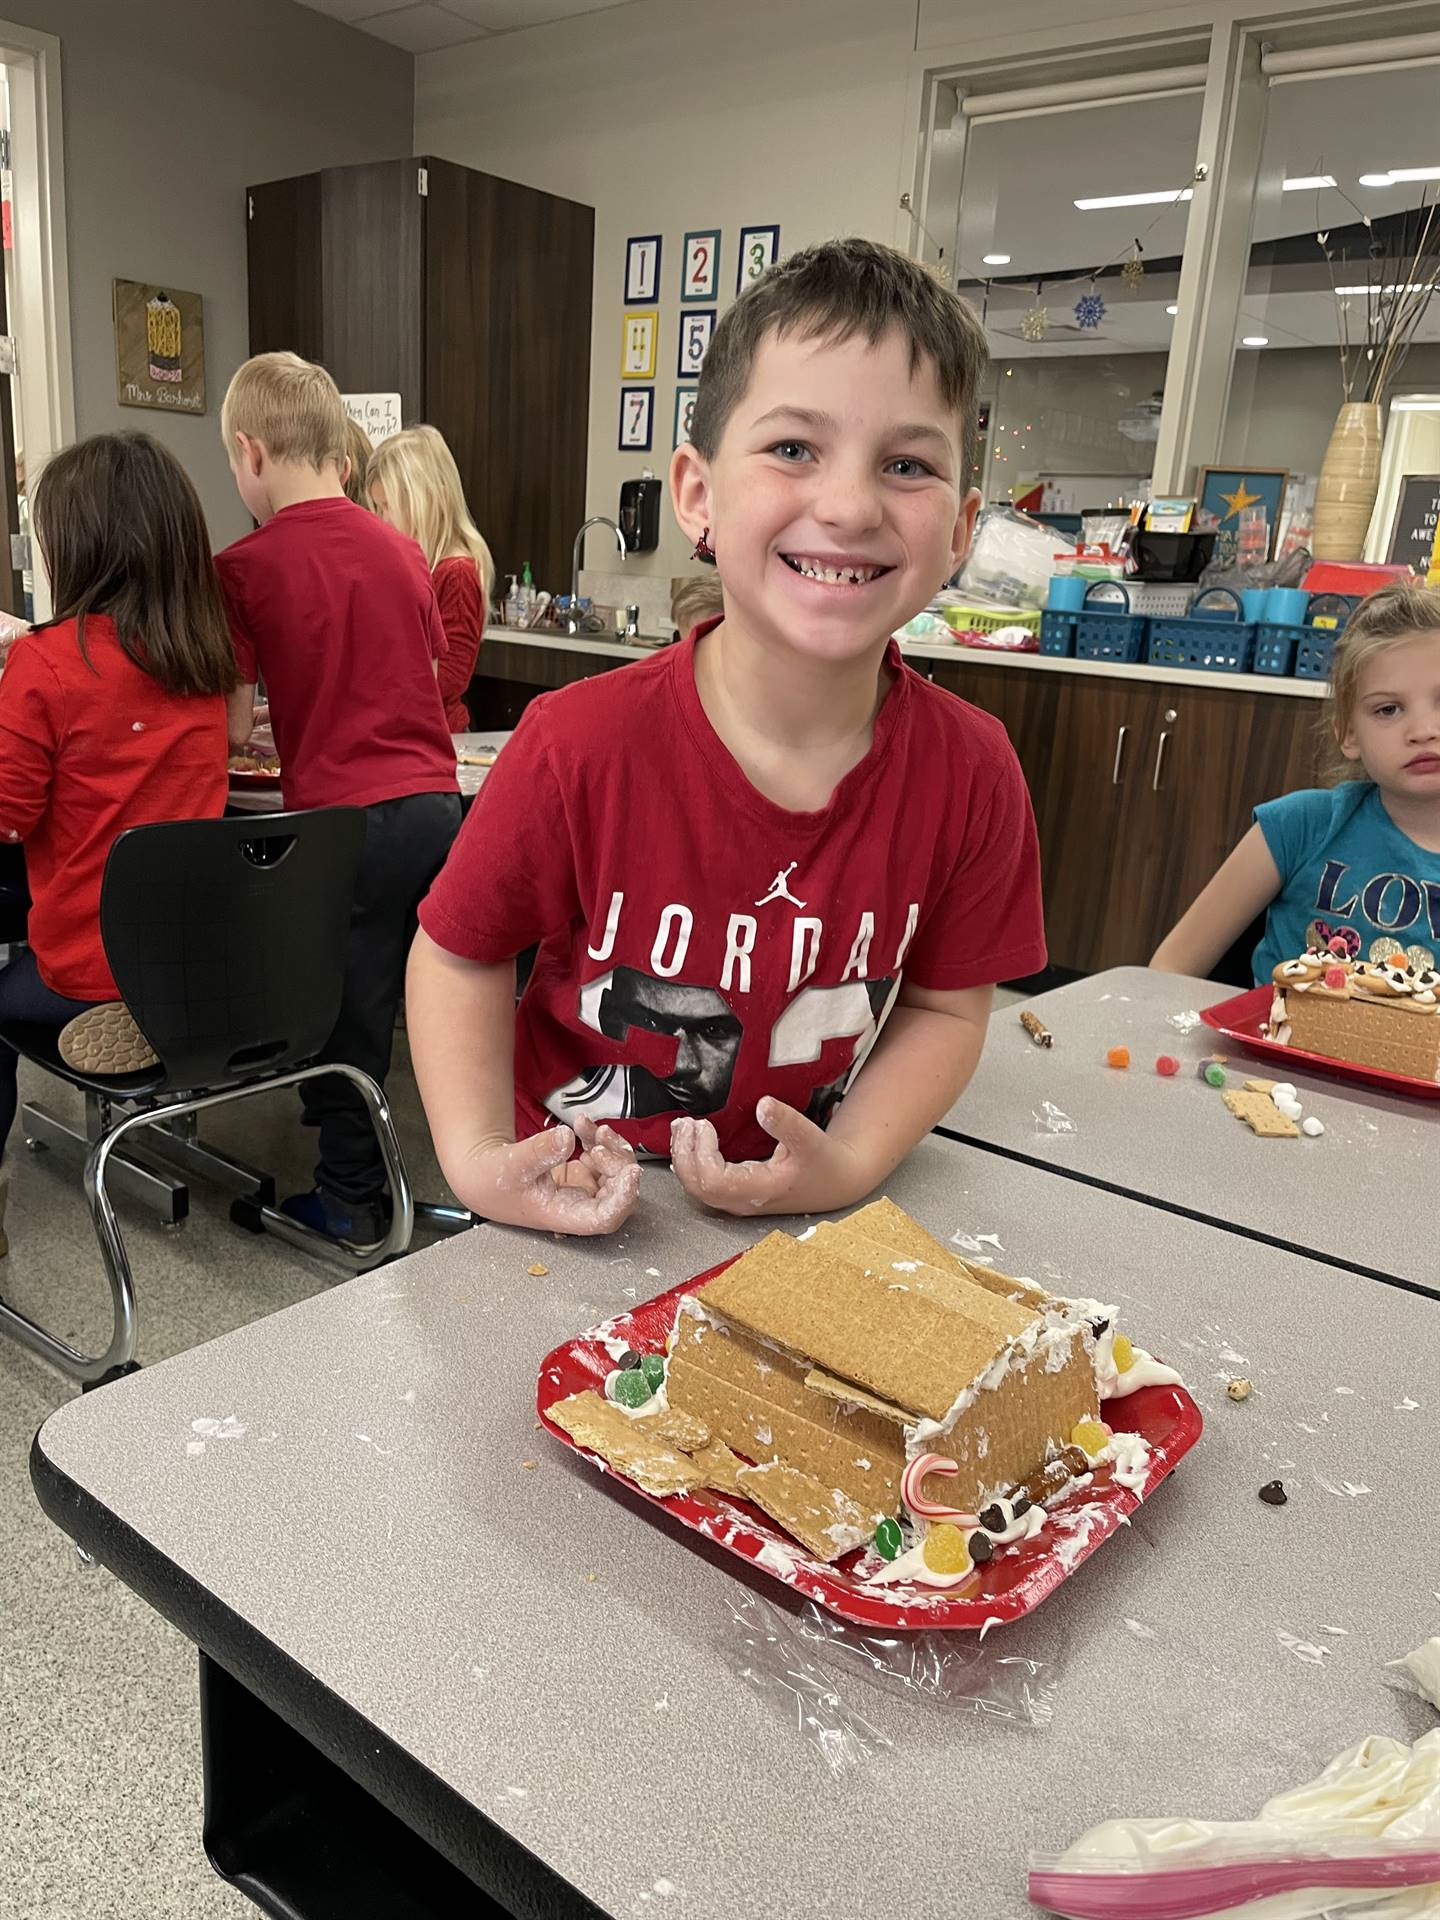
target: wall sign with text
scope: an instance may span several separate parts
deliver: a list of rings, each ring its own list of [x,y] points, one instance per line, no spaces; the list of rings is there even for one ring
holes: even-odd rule
[[[677,376],[681,379],[692,379],[699,375],[716,323],[716,309],[683,312],[680,318]]]
[[[626,310],[623,316],[622,338],[621,377],[625,379],[654,379],[656,371],[658,324],[658,309]]]
[[[650,451],[652,444],[653,432],[654,388],[649,386],[622,389],[620,399],[620,414],[618,444],[619,450]]]
[[[762,275],[778,259],[780,230],[778,225],[742,227],[740,235],[736,290],[741,293],[751,283]]]
[[[206,411],[205,361],[202,295],[193,292],[118,279],[112,285],[117,397],[119,405],[198,415]]]
[[[1423,575],[1428,571],[1440,515],[1440,476],[1407,474],[1402,479],[1387,554],[1390,563],[1404,562]]]
[[[359,425],[371,441],[373,447],[402,430],[402,402],[400,393],[373,393],[369,394],[342,394],[342,401],[347,417]]]
[[[691,439],[692,423],[697,394],[696,387],[677,387],[675,399],[672,446],[677,448]]]
[[[648,303],[658,299],[660,287],[661,235],[631,237],[627,242],[624,300],[626,305]]]
[[[681,293],[682,302],[713,302],[717,296],[719,259],[721,235],[719,230],[689,231],[684,235]]]

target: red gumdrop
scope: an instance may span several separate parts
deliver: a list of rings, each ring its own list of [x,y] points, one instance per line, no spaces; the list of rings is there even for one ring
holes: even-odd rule
[[[1335,990],[1343,989],[1347,983],[1347,975],[1344,968],[1337,966],[1326,968],[1323,978],[1323,983],[1328,989]]]
[[[1166,1077],[1172,1077],[1178,1074],[1180,1069],[1180,1061],[1173,1056],[1163,1055],[1156,1059],[1155,1068],[1157,1074]]]
[[[1328,950],[1339,958],[1348,958],[1349,952],[1349,946],[1343,935],[1335,935],[1328,943]]]

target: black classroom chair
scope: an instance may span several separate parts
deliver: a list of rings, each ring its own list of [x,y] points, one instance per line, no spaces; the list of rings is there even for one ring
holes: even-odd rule
[[[85,1092],[97,1105],[99,1124],[85,1163],[84,1187],[112,1294],[113,1329],[104,1353],[88,1357],[0,1301],[0,1326],[87,1387],[135,1370],[136,1310],[132,1273],[106,1183],[107,1167],[120,1144],[135,1130],[158,1129],[133,1144],[166,1149],[200,1172],[248,1175],[175,1124],[209,1109],[329,1072],[348,1078],[368,1107],[386,1169],[393,1206],[391,1228],[382,1244],[357,1265],[375,1266],[407,1249],[415,1216],[411,1187],[383,1091],[369,1075],[351,1065],[311,1065],[335,1027],[364,817],[359,808],[146,825],[122,833],[109,850],[99,915],[106,956],[122,996],[158,1057],[157,1067],[129,1076],[94,1076],[73,1070],[59,1057],[57,1029],[23,1023],[0,1023],[0,1042]],[[253,1195],[248,1204],[259,1225],[298,1246],[334,1259],[334,1245]]]

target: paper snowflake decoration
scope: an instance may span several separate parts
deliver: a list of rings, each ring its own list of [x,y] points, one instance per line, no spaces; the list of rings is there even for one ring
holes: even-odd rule
[[[1097,330],[1107,311],[1103,297],[1092,291],[1081,296],[1077,301],[1074,308],[1075,320],[1080,328],[1086,330]]]
[[[1143,261],[1138,253],[1124,261],[1120,269],[1120,278],[1127,291],[1133,292],[1138,289],[1143,280],[1145,272]]]
[[[1040,343],[1044,341],[1050,324],[1050,316],[1048,307],[1037,303],[1024,313],[1021,320],[1021,331],[1023,339],[1030,343]]]

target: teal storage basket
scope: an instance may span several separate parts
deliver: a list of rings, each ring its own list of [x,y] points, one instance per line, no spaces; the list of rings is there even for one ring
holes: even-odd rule
[[[1076,619],[1074,655],[1083,659],[1136,663],[1143,657],[1149,621],[1143,616],[1132,614],[1129,590],[1121,582],[1096,582],[1087,593],[1084,607]],[[1121,610],[1111,612],[1103,602],[1095,602],[1096,593],[1102,594]]]
[[[1076,627],[1079,616],[1077,612],[1068,610],[1046,610],[1041,614],[1040,637],[1040,652],[1045,655],[1069,657],[1074,655]]]
[[[1198,597],[1187,619],[1152,620],[1146,658],[1150,664],[1192,670],[1223,672],[1243,672],[1249,670],[1254,649],[1255,627],[1241,620],[1242,605],[1238,597],[1227,588],[1208,588]]]

